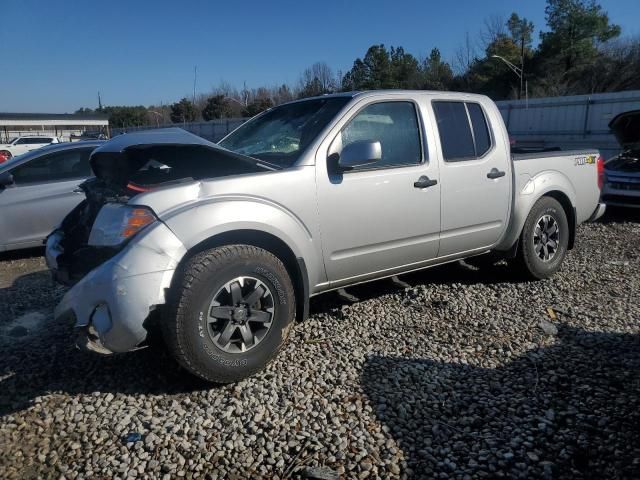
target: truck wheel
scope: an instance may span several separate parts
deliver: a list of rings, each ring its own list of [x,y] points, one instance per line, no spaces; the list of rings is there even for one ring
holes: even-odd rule
[[[569,237],[569,229],[566,215],[560,203],[551,197],[542,197],[533,206],[525,222],[519,241],[519,248],[517,260],[524,274],[530,278],[537,279],[547,278],[554,274],[560,267],[566,255]]]
[[[229,245],[202,252],[190,259],[184,268],[179,285],[173,290],[167,317],[162,321],[164,338],[173,355],[182,366],[195,375],[211,382],[220,383],[236,382],[262,369],[276,356],[286,339],[295,314],[295,293],[289,274],[281,261],[268,251],[250,245]]]

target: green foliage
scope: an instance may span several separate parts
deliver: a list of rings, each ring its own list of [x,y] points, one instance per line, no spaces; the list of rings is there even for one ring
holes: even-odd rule
[[[192,122],[196,120],[197,116],[197,111],[195,105],[189,100],[185,97],[180,100],[180,101],[173,104],[171,106],[170,118],[173,123],[179,123]]]
[[[598,48],[601,44],[619,36],[621,32],[620,26],[610,23],[607,13],[594,0],[547,0],[547,6],[545,10],[547,23],[549,31],[541,34],[541,43],[538,54],[538,74],[550,73],[548,81],[558,84],[569,85],[579,82],[581,76],[596,60],[600,53]]]
[[[422,88],[433,90],[449,90],[452,86],[454,75],[450,65],[442,60],[440,51],[436,48],[433,48],[428,58],[424,61],[423,68],[423,75],[424,81]]]
[[[507,22],[507,26],[510,33],[511,39],[515,44],[520,46],[523,49],[531,49],[532,39],[534,28],[534,24],[525,18],[521,18],[514,11]]]
[[[402,47],[386,49],[384,44],[370,46],[363,59],[356,59],[351,69],[345,75],[342,81],[342,87],[344,91],[355,90],[391,89],[398,88],[419,88],[422,76],[419,63],[413,55],[406,53]]]
[[[248,117],[252,117],[273,106],[273,103],[271,99],[267,97],[261,97],[263,98],[258,98],[248,104],[244,111],[244,116]]]
[[[205,121],[209,121],[214,119],[218,119],[232,116],[232,110],[230,107],[229,102],[224,95],[215,95],[208,98],[205,106],[202,112],[202,116]]]
[[[109,117],[109,122],[112,127],[123,128],[133,126],[141,126],[147,124],[147,109],[143,106],[110,106],[95,110],[98,112],[107,114]]]
[[[87,115],[95,113],[93,109],[89,108],[81,107],[74,112],[74,114],[79,115]]]

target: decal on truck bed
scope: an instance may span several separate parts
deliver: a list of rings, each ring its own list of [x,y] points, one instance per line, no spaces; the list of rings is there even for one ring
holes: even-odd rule
[[[587,155],[585,156],[581,156],[575,157],[574,162],[574,166],[593,164],[595,164],[597,160],[597,155]]]

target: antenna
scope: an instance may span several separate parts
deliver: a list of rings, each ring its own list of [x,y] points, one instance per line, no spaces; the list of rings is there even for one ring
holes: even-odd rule
[[[102,108],[102,106],[100,93],[98,90],[98,109],[101,110]]]

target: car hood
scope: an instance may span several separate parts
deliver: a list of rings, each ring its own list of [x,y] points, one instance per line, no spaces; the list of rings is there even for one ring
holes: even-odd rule
[[[609,124],[610,129],[620,144],[625,149],[636,149],[640,148],[640,110],[632,110],[634,111],[623,112],[612,119]]]
[[[187,178],[206,178],[278,169],[277,167],[251,157],[227,150],[213,143],[179,128],[166,128],[119,135],[93,151],[90,160],[93,171],[98,178],[121,185],[140,180],[144,183],[152,184]],[[147,172],[151,170],[155,170],[155,176]],[[151,163],[158,168],[148,168]]]

